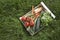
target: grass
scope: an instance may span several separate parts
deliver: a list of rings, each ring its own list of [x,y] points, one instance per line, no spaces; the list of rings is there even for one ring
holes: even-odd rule
[[[4,0],[0,0],[0,40],[60,40],[60,0]],[[56,19],[53,23],[52,21],[52,25],[51,23],[48,27],[46,27],[38,33],[36,35],[32,36],[29,35],[26,31],[21,24],[19,20],[19,17],[25,14],[26,13],[31,10],[31,6],[34,5],[34,6],[38,5],[41,1],[43,1],[48,7],[56,16]]]

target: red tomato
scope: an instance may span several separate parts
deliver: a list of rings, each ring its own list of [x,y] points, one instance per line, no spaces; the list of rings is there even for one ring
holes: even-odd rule
[[[27,17],[27,21],[31,21],[31,18],[29,17]]]
[[[24,25],[27,27],[30,25],[29,22],[25,22]]]
[[[31,27],[34,26],[34,21],[30,21],[30,25]]]
[[[21,19],[22,21],[26,21],[26,17],[23,16]]]

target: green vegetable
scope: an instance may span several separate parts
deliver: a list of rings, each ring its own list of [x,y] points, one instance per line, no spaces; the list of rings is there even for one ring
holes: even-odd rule
[[[46,12],[42,12],[41,19],[42,24],[48,26],[48,23],[52,22],[53,18],[52,20],[52,17],[51,17],[49,12],[45,11]]]

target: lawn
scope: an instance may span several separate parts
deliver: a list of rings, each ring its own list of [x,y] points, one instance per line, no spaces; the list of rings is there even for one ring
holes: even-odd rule
[[[60,40],[60,0],[4,0],[0,0],[0,40]],[[19,17],[25,14],[29,11],[31,10],[31,6],[34,5],[34,6],[38,5],[41,1],[43,1],[48,7],[56,16],[56,19],[52,22],[53,23],[48,25],[50,26],[46,27],[36,34],[37,35],[31,36],[29,35],[27,31],[26,33],[26,31],[23,26],[22,26],[20,22]]]

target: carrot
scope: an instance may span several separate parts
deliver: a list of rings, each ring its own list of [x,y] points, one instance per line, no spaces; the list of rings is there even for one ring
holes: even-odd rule
[[[34,16],[33,20],[35,20],[38,16],[39,18],[40,12],[41,12],[43,8],[41,7],[40,7],[36,9],[35,10],[33,5],[32,8],[32,13]]]
[[[32,6],[32,14],[34,14],[34,6]]]

